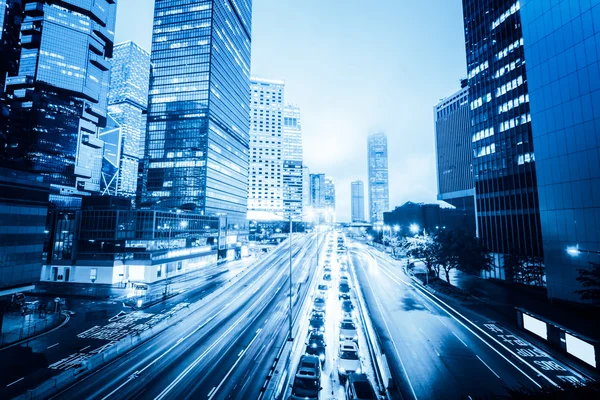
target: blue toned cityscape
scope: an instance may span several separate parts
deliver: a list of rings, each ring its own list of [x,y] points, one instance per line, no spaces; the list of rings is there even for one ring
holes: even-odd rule
[[[452,0],[359,2],[348,0],[0,0],[0,399],[393,400],[600,399],[600,0]]]

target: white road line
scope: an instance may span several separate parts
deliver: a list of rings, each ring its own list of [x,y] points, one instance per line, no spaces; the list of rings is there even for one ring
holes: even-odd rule
[[[59,345],[59,343],[55,343],[55,344],[48,346],[47,349],[49,349]]]
[[[435,315],[438,320],[445,326],[447,327],[446,323],[437,315]]]
[[[222,380],[219,384],[215,389],[213,393],[208,396],[209,400],[213,400],[212,399],[216,394],[224,383],[226,381],[242,359],[240,356],[237,360]],[[253,339],[243,351],[242,353],[244,353],[249,349],[259,336],[261,329],[259,329]]]
[[[8,387],[9,387],[23,380],[24,380],[25,377],[23,377],[19,379],[15,381],[14,381],[11,383],[5,386]]]
[[[208,394],[209,399],[210,398],[214,392],[215,392],[217,388],[215,387],[214,386]]]
[[[501,352],[486,341],[479,335],[446,309],[436,302],[438,302],[462,317],[467,322],[487,336],[524,364],[534,371],[539,376],[543,377],[555,387],[561,387],[536,368],[531,365],[511,350],[460,313],[433,294],[429,293],[426,295],[422,292],[420,292],[424,298],[428,299],[432,303],[442,310],[466,329],[479,339],[491,349],[499,355],[541,389],[542,386],[536,381],[505,356]],[[403,282],[392,272],[388,272],[385,267],[380,269],[393,280],[394,280],[398,283]],[[411,282],[410,286],[416,287]],[[436,300],[435,302],[432,298]]]
[[[87,346],[79,350],[79,352],[83,352],[82,351],[87,349],[92,346],[90,345]]]
[[[468,346],[453,330],[452,333],[465,347],[469,347]]]
[[[486,363],[477,355],[475,356],[492,372],[496,377],[500,379],[500,376]]]
[[[404,374],[411,390],[411,392],[415,400],[418,399],[416,395],[415,391],[408,375],[407,370],[403,362],[401,357],[397,346],[395,341],[394,341],[386,319],[385,318],[381,305],[377,296],[376,295],[372,297],[374,297],[387,331],[401,365]],[[363,272],[367,278],[368,283],[372,293],[375,293],[371,284],[370,277],[369,279],[368,272],[363,268]],[[369,264],[372,260],[376,265],[377,263],[374,258],[369,259]]]

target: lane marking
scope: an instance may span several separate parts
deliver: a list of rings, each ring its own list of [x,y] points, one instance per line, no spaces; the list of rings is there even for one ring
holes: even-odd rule
[[[446,323],[437,315],[435,315],[438,320],[445,326],[447,327]]]
[[[59,345],[59,343],[55,343],[55,344],[48,346],[47,349],[49,349]]]
[[[83,352],[82,351],[87,349],[91,347],[91,345],[89,345],[79,350],[79,352]]]
[[[500,379],[500,376],[486,363],[477,355],[475,356],[492,372],[496,377]]]
[[[521,357],[486,332],[460,313],[450,306],[434,295],[428,292],[428,295],[420,291],[419,292],[424,298],[428,299],[431,303],[435,305],[456,321],[509,363],[541,389],[542,385],[537,382],[498,350],[460,320],[448,310],[449,309],[460,316],[467,322],[487,336],[524,364],[534,371],[539,376],[543,377],[554,386],[559,388],[561,386],[558,385],[539,370],[528,363]],[[404,281],[398,279],[394,272],[389,272],[383,267],[380,269],[393,280],[399,283]],[[436,300],[448,308],[446,309],[436,302]],[[404,283],[410,286],[417,287],[412,284]]]
[[[15,381],[14,381],[11,383],[5,386],[8,387],[9,387],[25,379],[25,377],[23,377],[19,379]]]
[[[212,400],[221,387],[229,377],[234,370],[242,359],[241,357],[238,357],[237,361],[236,361],[222,380],[219,384],[215,389],[213,393],[208,396],[209,400]],[[248,345],[243,351],[242,353],[244,353],[249,349],[259,336],[261,330],[260,328],[252,340]]]
[[[468,346],[453,330],[452,333],[465,347],[469,347]]]
[[[385,318],[381,305],[377,296],[373,296],[385,325],[389,336],[401,365],[404,374],[411,390],[411,392],[415,400],[418,400],[413,386],[408,375],[407,370],[403,362],[398,349],[396,342],[392,339],[392,335],[386,319]],[[374,294],[373,288],[370,279],[366,270],[362,266],[363,272],[367,278],[368,283],[372,294]],[[374,258],[367,259],[370,265],[372,260],[377,266],[378,264]]]
[[[216,391],[216,387],[213,387],[209,393],[208,392],[208,397],[210,398],[212,394]]]

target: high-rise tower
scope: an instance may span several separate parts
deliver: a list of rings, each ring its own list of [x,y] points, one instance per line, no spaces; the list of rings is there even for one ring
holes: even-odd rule
[[[389,197],[388,164],[387,137],[385,133],[375,133],[368,136],[368,167],[369,189],[369,207],[370,221],[372,224],[383,223],[383,212],[389,211]]]

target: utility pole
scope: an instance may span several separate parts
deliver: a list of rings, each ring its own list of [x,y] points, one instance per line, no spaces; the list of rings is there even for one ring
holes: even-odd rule
[[[292,258],[293,260],[292,253],[292,234],[293,232],[292,217],[290,212],[289,220],[290,224],[289,247],[289,326],[288,341],[293,341],[292,328]]]

